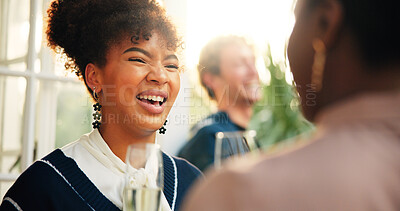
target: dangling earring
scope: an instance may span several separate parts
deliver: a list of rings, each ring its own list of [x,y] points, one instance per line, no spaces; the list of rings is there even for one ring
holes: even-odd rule
[[[92,124],[94,129],[96,129],[100,128],[101,123],[100,121],[102,116],[100,112],[102,107],[98,101],[98,97],[96,91],[95,92],[96,87],[93,87],[93,97],[96,101],[96,102],[93,106],[95,112],[93,114],[94,122]]]
[[[167,126],[166,125],[168,121],[169,120],[165,120],[164,124],[163,125],[159,130],[159,134],[165,134],[165,133],[167,129],[163,126]]]
[[[322,88],[323,82],[323,75],[325,66],[326,56],[326,49],[325,45],[322,40],[318,39],[315,39],[312,44],[313,47],[315,51],[314,60],[314,64],[313,62],[312,69],[311,82],[313,89],[317,92],[319,92]]]

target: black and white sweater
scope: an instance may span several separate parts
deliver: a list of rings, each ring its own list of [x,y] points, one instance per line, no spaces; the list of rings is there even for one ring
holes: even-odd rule
[[[73,159],[68,157],[59,149],[57,149],[42,159],[37,161],[24,172],[20,176],[6,194],[0,206],[0,211],[7,210],[72,210],[76,211],[81,210],[118,210],[120,209],[107,199],[89,179],[79,167]],[[201,174],[199,170],[185,160],[178,158],[169,156],[163,153],[164,171],[164,194],[172,210],[178,210],[187,191],[192,184]]]

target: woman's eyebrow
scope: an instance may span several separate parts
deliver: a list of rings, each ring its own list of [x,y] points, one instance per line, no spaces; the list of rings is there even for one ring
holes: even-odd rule
[[[135,47],[131,47],[133,48],[130,48],[124,51],[123,54],[125,54],[125,53],[134,51],[142,53],[147,56],[147,57],[152,58],[152,55],[147,51],[143,49]]]

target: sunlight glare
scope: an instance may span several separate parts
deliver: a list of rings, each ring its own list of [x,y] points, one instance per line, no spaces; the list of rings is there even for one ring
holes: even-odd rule
[[[205,0],[199,1],[189,0],[188,4],[186,44],[186,58],[189,69],[195,69],[201,49],[210,39],[219,35],[234,34],[249,38],[255,45],[260,53],[260,56],[264,56],[269,44],[270,45],[272,54],[275,61],[285,61],[285,45],[290,34],[294,23],[293,10],[293,0],[250,0],[246,1],[230,0]],[[261,79],[265,80],[266,75],[261,72],[265,71],[259,70]]]

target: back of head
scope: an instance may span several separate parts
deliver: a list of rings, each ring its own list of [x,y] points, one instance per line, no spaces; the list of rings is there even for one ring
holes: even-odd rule
[[[244,44],[248,46],[253,49],[253,47],[247,42],[245,38],[239,36],[233,35],[227,35],[225,36],[219,36],[209,41],[202,49],[200,54],[199,61],[197,68],[199,73],[199,77],[202,85],[207,91],[210,98],[215,100],[215,95],[212,89],[205,84],[203,80],[203,74],[207,72],[215,75],[219,75],[220,71],[220,64],[221,52],[225,47],[230,46],[234,44]]]
[[[344,12],[344,25],[354,36],[356,44],[359,48],[362,58],[366,64],[372,67],[385,66],[393,64],[399,64],[400,54],[400,31],[397,26],[400,21],[400,11],[399,13],[400,2],[396,0],[338,0],[342,5]],[[307,0],[309,4],[308,6],[312,7],[326,0]]]

